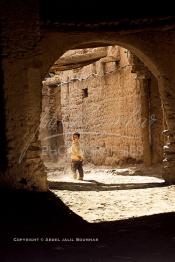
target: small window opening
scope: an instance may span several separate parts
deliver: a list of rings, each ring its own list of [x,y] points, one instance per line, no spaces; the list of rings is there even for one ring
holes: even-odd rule
[[[88,88],[83,88],[85,89],[82,89],[83,94],[82,95],[83,99],[84,98],[88,97]]]

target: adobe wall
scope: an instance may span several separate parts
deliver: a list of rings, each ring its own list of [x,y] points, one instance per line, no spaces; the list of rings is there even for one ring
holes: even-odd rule
[[[132,160],[138,162],[143,160],[142,126],[140,87],[135,73],[131,73],[132,68],[128,60],[128,50],[117,46],[106,48],[108,57],[113,55],[118,56],[119,61],[102,63],[101,60],[87,66],[77,69],[60,72],[58,74],[62,82],[69,81],[74,78],[83,79],[87,79],[80,81],[73,81],[68,84],[61,87],[61,103],[63,126],[66,148],[70,145],[71,134],[75,131],[81,132],[81,140],[84,148],[87,161],[89,161],[97,165],[114,165]]]
[[[148,84],[149,85],[150,103],[150,122],[151,146],[152,164],[162,163],[163,159],[163,149],[164,141],[163,132],[164,128],[163,121],[163,110],[160,98],[160,94],[158,88],[158,83],[156,79],[152,74]]]
[[[64,154],[64,148],[63,127],[62,123],[61,102],[61,89],[55,89],[55,85],[48,85],[43,82],[42,95],[42,109],[40,127],[40,135],[39,137],[41,141],[41,154],[42,158],[45,162],[46,163],[51,161],[53,162],[57,162]]]

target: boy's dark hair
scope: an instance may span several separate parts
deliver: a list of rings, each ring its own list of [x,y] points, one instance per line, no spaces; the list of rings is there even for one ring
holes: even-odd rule
[[[78,136],[79,139],[80,137],[80,133],[76,132],[72,134]]]

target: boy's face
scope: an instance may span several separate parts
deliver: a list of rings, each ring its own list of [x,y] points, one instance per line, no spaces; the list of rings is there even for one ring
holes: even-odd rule
[[[79,139],[80,138],[76,135],[73,135],[72,137],[72,141],[77,142]]]

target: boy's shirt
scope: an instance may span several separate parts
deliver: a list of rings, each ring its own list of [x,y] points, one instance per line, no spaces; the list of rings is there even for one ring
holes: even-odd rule
[[[80,147],[80,143],[78,142],[72,142],[72,146],[70,147],[69,152],[71,155],[71,160],[82,160],[84,159],[84,155],[83,152]]]

